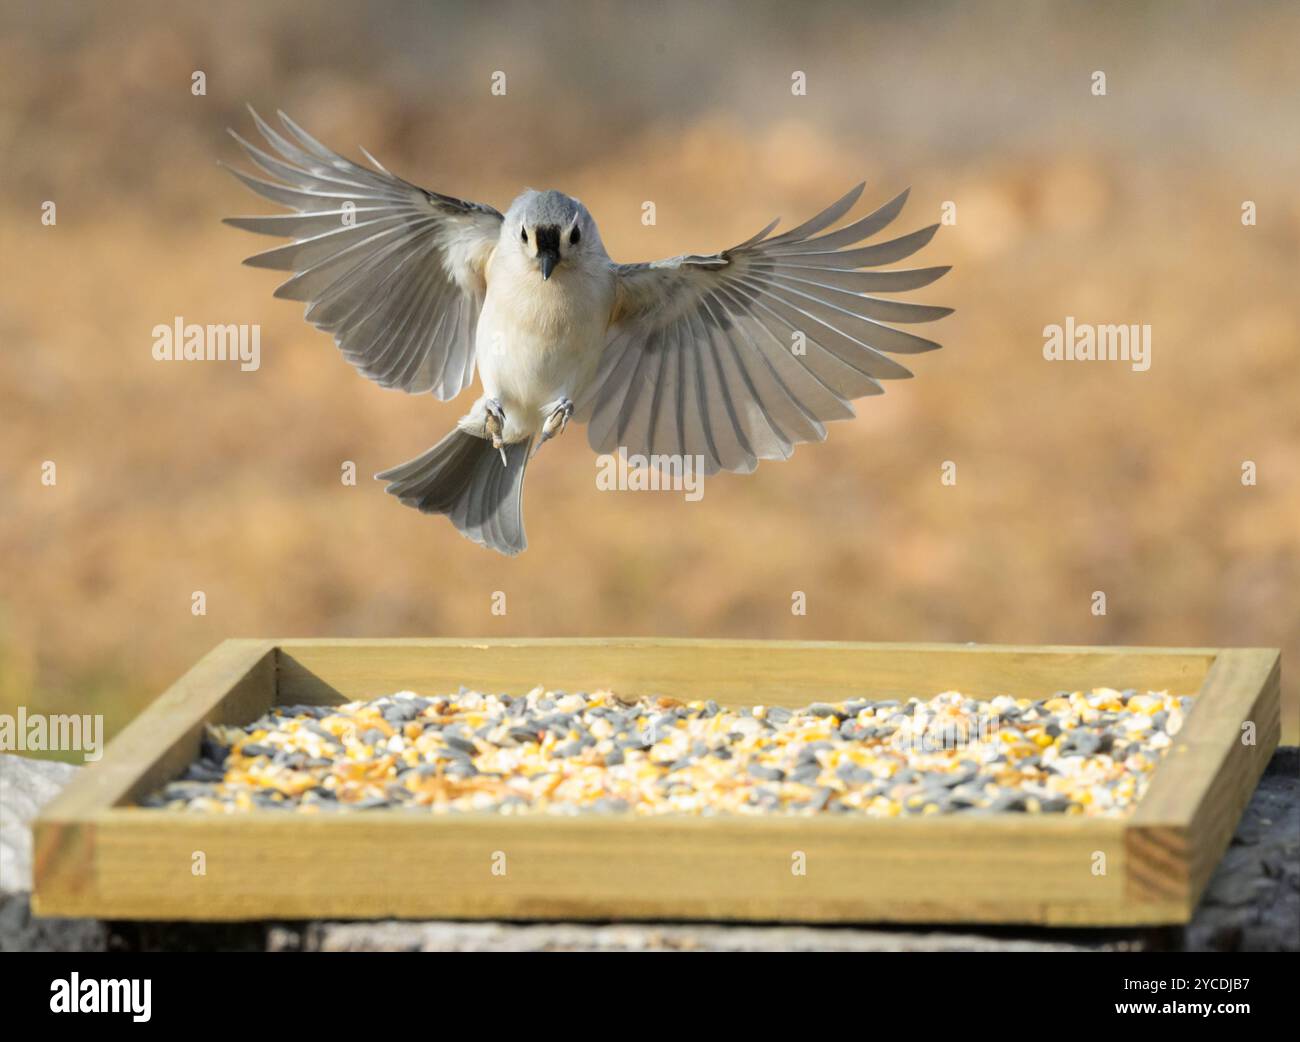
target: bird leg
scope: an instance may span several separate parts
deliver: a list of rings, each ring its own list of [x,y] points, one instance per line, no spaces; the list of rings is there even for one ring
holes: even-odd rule
[[[543,427],[540,444],[565,431],[574,411],[574,405],[570,399],[564,396],[548,407],[549,413]]]
[[[485,433],[490,437],[493,447],[499,451],[504,466],[508,464],[502,438],[505,426],[505,414],[500,402],[494,398],[486,398],[484,402],[485,415],[484,422]]]

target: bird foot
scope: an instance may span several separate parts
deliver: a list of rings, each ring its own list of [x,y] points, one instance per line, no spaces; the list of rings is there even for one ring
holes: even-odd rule
[[[508,464],[503,442],[503,435],[505,427],[505,414],[500,402],[494,398],[486,398],[484,404],[485,413],[484,424],[485,433],[490,437],[493,446],[500,454],[504,466]]]
[[[541,438],[542,443],[559,434],[563,434],[574,412],[574,406],[571,400],[566,397],[558,400],[552,407],[548,417],[543,427]]]

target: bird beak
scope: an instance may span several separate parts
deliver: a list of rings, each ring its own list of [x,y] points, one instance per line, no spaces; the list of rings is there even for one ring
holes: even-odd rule
[[[558,263],[560,258],[557,251],[543,250],[538,253],[538,258],[541,271],[544,280],[548,280],[553,270]]]

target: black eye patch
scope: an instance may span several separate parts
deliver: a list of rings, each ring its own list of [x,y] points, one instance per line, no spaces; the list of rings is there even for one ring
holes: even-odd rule
[[[570,234],[569,241],[571,245],[576,245],[580,242],[581,236],[580,229],[575,225]]]

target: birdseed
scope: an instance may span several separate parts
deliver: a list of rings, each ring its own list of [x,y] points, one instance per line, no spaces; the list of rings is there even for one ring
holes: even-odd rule
[[[794,710],[783,707],[720,708],[715,702],[650,699],[629,702],[608,691],[574,694],[537,688],[525,696],[489,695],[465,689],[452,696],[422,697],[410,692],[333,707],[280,706],[245,727],[209,725],[196,762],[179,778],[141,801],[142,806],[224,814],[266,809],[313,814],[384,808],[427,812],[707,814],[860,814],[877,817],[929,814],[1038,813],[1117,817],[1132,810],[1191,706],[1192,697],[1104,688],[1031,700],[1004,696],[978,701],[953,690],[923,699],[820,703]]]

